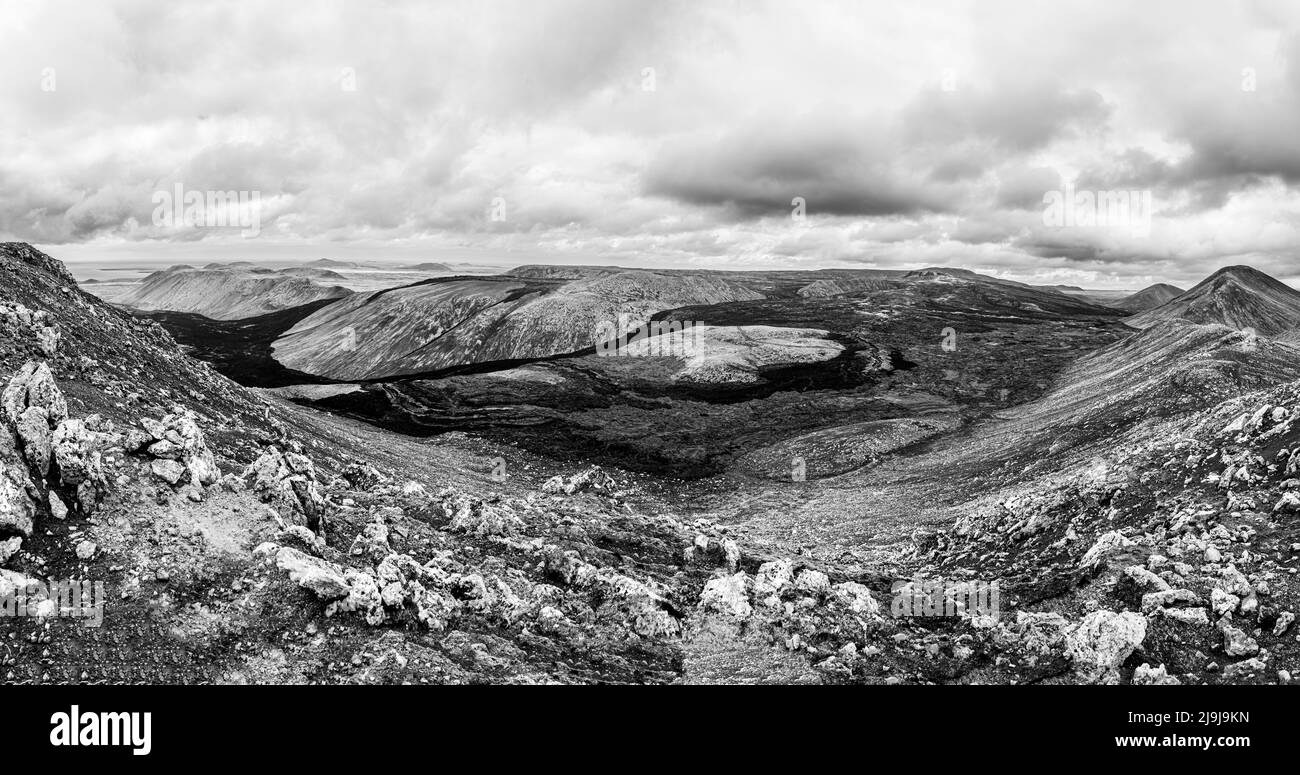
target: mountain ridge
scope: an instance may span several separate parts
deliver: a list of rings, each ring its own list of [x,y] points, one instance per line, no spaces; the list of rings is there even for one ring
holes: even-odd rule
[[[1161,305],[1132,316],[1125,321],[1134,328],[1145,328],[1162,321],[1179,320],[1200,324],[1218,323],[1240,329],[1250,328],[1265,336],[1275,336],[1300,325],[1300,292],[1263,272],[1248,266],[1235,265],[1221,268],[1187,291]]]

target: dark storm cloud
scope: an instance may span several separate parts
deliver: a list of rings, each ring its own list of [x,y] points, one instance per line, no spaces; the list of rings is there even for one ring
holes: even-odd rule
[[[809,215],[881,216],[943,211],[951,205],[951,196],[943,187],[917,180],[916,172],[903,169],[887,145],[889,141],[879,129],[864,125],[837,124],[824,114],[798,122],[775,122],[762,127],[728,135],[696,137],[666,146],[650,163],[644,175],[644,192],[693,205],[727,207],[740,218],[789,215],[796,196],[805,199]]]

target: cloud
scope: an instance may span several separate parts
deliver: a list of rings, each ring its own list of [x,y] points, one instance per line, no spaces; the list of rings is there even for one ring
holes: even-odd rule
[[[1300,8],[1293,3],[1154,0],[1141,11],[1081,0],[1040,4],[946,0],[920,5],[762,0],[732,5],[632,0],[461,0],[372,4],[328,0],[291,10],[272,2],[178,5],[155,1],[4,3],[0,21],[11,33],[0,53],[0,234],[53,246],[134,245],[143,252],[203,241],[248,258],[285,244],[450,245],[542,255],[713,266],[967,263],[1022,277],[1195,280],[1194,274],[1229,258],[1284,269],[1300,232]],[[1043,193],[1066,186],[1094,190],[1150,190],[1155,202],[1154,227],[1148,235],[1051,229],[1041,219]],[[255,241],[227,231],[160,227],[152,222],[152,193],[180,183],[188,189],[260,192],[263,232]],[[807,222],[789,218],[796,196],[806,201]],[[489,217],[498,200],[508,217]]]
[[[734,217],[751,218],[791,213],[795,198],[802,198],[809,213],[849,216],[877,216],[945,211],[950,205],[950,196],[940,185],[920,179],[898,161],[893,149],[897,141],[880,128],[836,114],[824,113],[791,120],[774,119],[736,133],[695,135],[667,144],[650,162],[644,176],[644,193],[671,198],[690,205],[727,207]]]

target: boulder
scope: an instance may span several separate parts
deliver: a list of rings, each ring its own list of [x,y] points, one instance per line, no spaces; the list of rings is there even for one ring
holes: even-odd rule
[[[742,571],[732,575],[715,577],[707,582],[700,596],[699,607],[706,611],[717,612],[738,619],[746,619],[752,614],[753,610],[748,598],[747,589],[749,582],[748,574]]]
[[[270,446],[244,470],[243,478],[247,485],[265,502],[271,505],[287,523],[305,526],[320,535],[324,535],[327,504],[311,461],[302,455],[294,452],[284,453],[274,446]]]
[[[1113,684],[1119,681],[1118,668],[1146,637],[1146,618],[1131,612],[1120,613],[1104,610],[1089,613],[1066,637],[1067,652],[1073,659],[1076,673],[1084,682]]]
[[[288,572],[291,580],[327,602],[347,597],[351,589],[344,572],[339,566],[290,547],[281,547],[276,556],[276,566]]]

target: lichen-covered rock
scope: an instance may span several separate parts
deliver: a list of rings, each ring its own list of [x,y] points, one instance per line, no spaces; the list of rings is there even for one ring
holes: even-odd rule
[[[814,596],[824,595],[830,588],[830,581],[825,573],[810,569],[804,569],[799,572],[794,581],[795,588],[806,594]]]
[[[25,460],[16,448],[13,435],[4,428],[0,428],[0,532],[30,536],[37,511],[34,495],[37,491],[31,477]]]
[[[1225,651],[1232,656],[1249,656],[1255,654],[1259,651],[1259,646],[1256,640],[1252,638],[1239,628],[1229,625],[1223,625],[1222,630]]]
[[[264,501],[272,505],[287,523],[304,525],[321,536],[325,533],[327,504],[312,461],[297,452],[282,453],[277,447],[270,446],[243,472],[243,478],[250,488]]]
[[[170,485],[177,485],[185,474],[186,470],[184,466],[178,461],[169,459],[157,459],[150,462],[151,470],[153,475]]]
[[[0,565],[2,565],[15,555],[21,548],[23,538],[14,536],[0,541]]]
[[[45,410],[49,422],[56,424],[66,419],[68,414],[66,401],[46,363],[28,362],[13,375],[0,397],[0,405],[9,421],[14,424],[26,408],[35,406]]]
[[[290,525],[276,534],[276,542],[284,546],[292,546],[314,556],[321,556],[325,545],[322,539],[304,526],[298,525]]]
[[[715,577],[707,582],[700,596],[699,605],[703,610],[720,613],[742,620],[752,616],[753,610],[748,598],[748,589],[750,582],[748,575],[743,571],[732,575]]]
[[[213,485],[221,478],[221,473],[194,414],[190,410],[177,406],[159,421],[146,418],[139,421],[145,432],[133,429],[122,436],[122,447],[129,452],[145,451],[155,461],[175,461],[181,466],[181,474],[173,479],[174,466],[161,467],[168,475],[163,479],[174,486],[189,484],[201,487]]]
[[[343,570],[339,566],[290,547],[281,547],[276,555],[276,566],[288,572],[291,580],[327,602],[347,597],[351,589]]]
[[[354,569],[346,569],[344,576],[348,589],[346,596],[330,604],[326,612],[329,616],[341,611],[354,611],[362,613],[367,623],[373,626],[377,626],[383,623],[386,617],[383,600],[376,579],[372,574]]]
[[[377,522],[372,522],[365,525],[362,530],[355,538],[349,550],[349,554],[356,556],[363,556],[368,558],[373,562],[380,562],[393,551],[389,543],[389,533],[387,525]]]
[[[852,613],[873,616],[880,614],[880,605],[874,598],[867,587],[857,582],[844,582],[831,586],[831,600],[837,604],[842,606]]]
[[[763,563],[759,568],[753,580],[754,592],[757,597],[762,598],[772,595],[779,595],[781,591],[793,583],[794,575],[794,563],[787,559],[782,559]]]
[[[1108,556],[1134,544],[1134,542],[1117,531],[1110,531],[1098,537],[1095,543],[1085,554],[1081,561],[1081,565],[1085,567],[1094,567],[1104,561]]]
[[[103,468],[100,463],[99,440],[94,431],[87,427],[84,420],[63,420],[55,430],[52,442],[55,465],[59,470],[59,478],[66,485],[77,485],[96,478],[103,479]]]
[[[1076,674],[1084,681],[1090,683],[1117,683],[1119,679],[1118,667],[1146,638],[1146,619],[1141,615],[1129,612],[1119,613],[1100,609],[1089,614],[1067,635],[1067,651],[1073,660]]]
[[[713,537],[703,534],[698,534],[693,543],[686,551],[688,561],[704,563],[710,565],[722,565],[732,572],[737,571],[741,558],[741,551],[738,544],[733,539]]]
[[[659,589],[635,578],[603,569],[597,576],[597,583],[606,600],[599,609],[602,615],[611,615],[625,623],[635,634],[649,638],[658,638],[679,635],[682,626],[665,608],[665,597]]]
[[[483,537],[516,535],[523,527],[523,522],[507,505],[490,503],[461,493],[443,493],[442,504],[443,511],[451,515],[450,529]]]
[[[48,415],[44,408],[30,405],[21,414],[15,424],[16,431],[22,443],[22,450],[25,458],[40,478],[48,477],[53,454],[52,446],[53,438]]]
[[[560,475],[556,475],[543,484],[542,489],[544,493],[555,495],[572,495],[583,492],[592,491],[602,493],[612,493],[616,487],[615,480],[608,474],[597,466],[583,470],[573,476],[567,478]]]
[[[1148,663],[1144,663],[1135,670],[1132,681],[1133,685],[1180,685],[1181,681],[1175,677],[1168,675],[1165,665],[1153,668]]]

